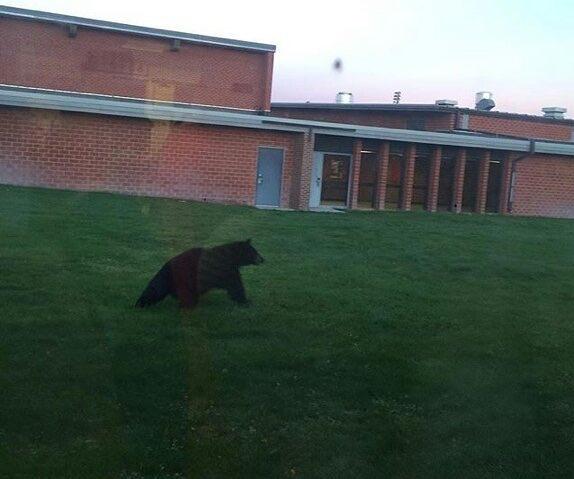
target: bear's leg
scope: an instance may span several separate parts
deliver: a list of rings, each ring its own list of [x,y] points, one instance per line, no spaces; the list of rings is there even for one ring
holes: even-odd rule
[[[194,286],[194,283],[192,275],[193,273],[189,271],[190,268],[186,265],[174,268],[173,277],[174,288],[175,295],[179,302],[181,308],[189,309],[194,307],[198,304],[199,297],[197,290]]]
[[[199,298],[196,290],[190,283],[192,282],[187,278],[181,278],[175,285],[175,295],[179,301],[179,306],[182,308],[193,308],[198,302]]]
[[[246,297],[244,286],[243,286],[239,272],[238,272],[230,277],[225,288],[230,298],[234,301],[240,304],[245,305],[250,304]]]
[[[192,288],[190,283],[186,281],[187,282],[180,282],[176,287],[176,296],[179,302],[180,307],[185,309],[189,309],[195,307],[198,302],[198,295],[194,288]]]
[[[194,308],[197,304],[198,300],[196,296],[188,295],[187,296],[181,297],[179,299],[179,304],[180,308],[185,309],[190,309]]]

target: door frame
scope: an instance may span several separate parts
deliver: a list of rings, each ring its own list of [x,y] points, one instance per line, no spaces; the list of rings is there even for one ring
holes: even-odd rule
[[[345,205],[341,206],[337,206],[337,208],[348,208],[350,200],[350,189],[352,180],[353,166],[354,158],[352,153],[346,153],[326,151],[313,151],[313,161],[314,163],[315,154],[319,154],[322,155],[322,164],[324,164],[324,154],[331,155],[344,156],[349,158],[349,171],[347,185],[347,192],[346,196]],[[322,173],[324,168],[321,168],[321,189],[319,197],[319,207],[321,207],[323,180]],[[311,179],[310,188],[312,187],[313,177],[313,166],[311,169]],[[311,199],[311,194],[309,194],[309,207],[311,207],[310,203]]]
[[[254,205],[267,208],[280,208],[282,200],[283,194],[282,187],[283,189],[283,179],[285,156],[286,149],[287,148],[283,147],[261,145],[257,147],[255,178]],[[268,149],[281,150],[282,154],[280,174],[279,181],[279,205],[273,205],[257,204],[258,172],[260,149]]]
[[[310,181],[309,204],[309,208],[316,208],[321,206],[322,182],[323,158],[320,152],[313,151],[313,158],[310,175]],[[312,205],[312,200],[314,196],[313,192],[315,188],[314,185],[316,181],[315,174],[315,170],[317,158],[318,158],[321,164],[319,169],[320,179],[320,185],[318,195],[318,200],[317,205]]]

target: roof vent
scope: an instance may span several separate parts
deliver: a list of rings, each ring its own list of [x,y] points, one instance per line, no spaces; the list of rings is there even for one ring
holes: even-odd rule
[[[544,117],[549,118],[560,119],[564,119],[564,115],[567,111],[567,109],[562,107],[543,107],[542,110],[544,114]]]
[[[493,99],[493,92],[483,91],[481,92],[477,92],[475,98],[475,109],[483,111],[490,111],[495,107],[495,103]]]
[[[338,92],[336,96],[336,103],[353,103],[353,94],[348,92]]]
[[[435,105],[439,106],[448,107],[456,107],[458,103],[456,100],[445,99],[435,100]]]

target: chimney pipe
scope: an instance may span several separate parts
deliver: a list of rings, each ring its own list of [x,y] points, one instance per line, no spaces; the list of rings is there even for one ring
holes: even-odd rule
[[[345,103],[345,104],[349,103],[353,103],[353,94],[349,92],[338,92],[336,96],[336,103]]]
[[[446,99],[435,100],[435,105],[439,106],[450,107],[456,107],[458,103],[456,100]]]
[[[475,106],[476,110],[485,111],[489,111],[495,107],[495,103],[493,99],[493,95],[492,92],[486,91],[476,92],[475,99]]]
[[[548,118],[559,119],[564,119],[564,115],[567,111],[567,109],[562,107],[545,107],[541,109],[544,114],[544,117]]]

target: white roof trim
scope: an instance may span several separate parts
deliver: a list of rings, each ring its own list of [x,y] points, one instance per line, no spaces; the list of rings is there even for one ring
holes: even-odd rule
[[[375,127],[347,124],[312,121],[223,111],[183,104],[173,104],[143,100],[128,99],[90,94],[62,92],[10,86],[0,86],[0,105],[69,111],[150,119],[155,120],[177,121],[237,127],[296,132],[304,132],[312,129],[317,134],[429,144],[522,152],[533,151],[537,153],[574,156],[574,143],[560,143],[548,141],[535,141],[490,137],[481,135],[470,135]]]

